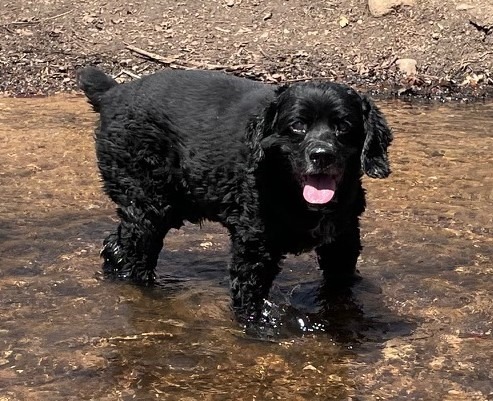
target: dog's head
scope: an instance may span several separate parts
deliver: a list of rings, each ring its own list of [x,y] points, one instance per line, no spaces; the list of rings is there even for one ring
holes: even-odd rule
[[[391,174],[386,150],[392,139],[392,134],[382,114],[371,100],[345,85],[332,83],[301,83],[277,89],[275,100],[267,107],[259,125],[257,140],[259,144],[257,155],[259,160],[272,154],[289,161],[292,172],[300,186],[305,201],[312,205],[325,205],[337,198],[338,189],[347,177],[359,177],[362,171],[373,178],[384,178]]]

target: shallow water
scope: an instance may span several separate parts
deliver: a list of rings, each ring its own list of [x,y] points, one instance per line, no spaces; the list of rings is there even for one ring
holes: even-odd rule
[[[272,293],[275,302],[286,306],[285,329],[275,342],[248,339],[231,319],[227,279],[228,239],[222,228],[208,223],[201,229],[191,225],[169,234],[158,265],[159,283],[151,289],[103,279],[99,273],[101,241],[115,225],[114,208],[101,192],[94,155],[92,133],[95,116],[81,97],[55,97],[44,99],[0,99],[0,272],[0,400],[406,400],[493,400],[493,123],[493,104],[453,105],[411,105],[404,103],[381,103],[396,136],[391,152],[394,173],[389,180],[366,180],[369,206],[363,221],[364,247],[359,267],[365,279],[350,292],[335,295],[320,327],[316,321],[320,307],[315,297],[319,275],[312,254],[288,259]]]

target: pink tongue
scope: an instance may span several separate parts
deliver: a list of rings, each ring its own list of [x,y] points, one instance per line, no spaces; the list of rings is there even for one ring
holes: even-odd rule
[[[329,176],[325,175],[312,175],[307,178],[303,191],[303,196],[306,201],[313,204],[324,204],[330,202],[333,197],[335,192],[336,186],[335,180]]]

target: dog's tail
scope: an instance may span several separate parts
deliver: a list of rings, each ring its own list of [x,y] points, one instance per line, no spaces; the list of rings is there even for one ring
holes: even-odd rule
[[[101,99],[102,95],[114,86],[119,84],[111,77],[95,67],[87,67],[77,72],[77,83],[79,88],[83,90],[95,112],[100,112]]]

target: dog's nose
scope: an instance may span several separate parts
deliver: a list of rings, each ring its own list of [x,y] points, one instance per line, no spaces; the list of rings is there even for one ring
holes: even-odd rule
[[[309,156],[310,160],[315,167],[322,168],[329,166],[335,162],[335,156],[333,152],[328,149],[322,148],[315,148],[310,152]]]

